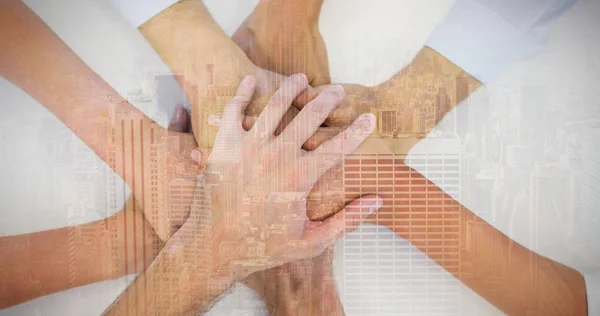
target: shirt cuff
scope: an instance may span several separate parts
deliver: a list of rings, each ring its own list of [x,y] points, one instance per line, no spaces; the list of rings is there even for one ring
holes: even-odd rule
[[[111,0],[112,3],[131,25],[137,28],[153,17],[180,0]]]
[[[513,63],[536,52],[542,47],[550,32],[551,27],[557,19],[565,13],[578,0],[545,0],[535,1],[533,5],[529,1],[515,0],[457,0],[445,19],[434,31],[426,43],[430,47],[485,84],[492,80]]]
[[[586,286],[586,290],[588,306],[588,315],[600,315],[600,271],[598,272],[584,275]]]

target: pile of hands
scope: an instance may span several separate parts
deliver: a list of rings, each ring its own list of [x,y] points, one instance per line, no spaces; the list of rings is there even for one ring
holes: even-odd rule
[[[328,314],[343,314],[332,272],[333,243],[345,233],[354,229],[384,202],[377,196],[365,196],[344,206],[343,197],[327,207],[320,206],[321,199],[307,205],[309,193],[320,190],[320,177],[327,178],[327,174],[370,135],[376,124],[373,114],[358,115],[374,101],[370,88],[356,85],[328,85],[330,81],[326,47],[318,29],[321,0],[315,9],[303,1],[261,1],[253,12],[231,38],[257,67],[251,76],[244,78],[233,100],[224,107],[223,115],[212,121],[219,131],[210,133],[184,110],[178,109],[169,129],[172,136],[185,140],[182,152],[173,155],[190,155],[195,165],[187,166],[200,174],[190,213],[176,214],[160,218],[158,223],[152,223],[160,237],[165,240],[173,236],[195,236],[193,243],[212,244],[214,274],[232,276],[234,281],[240,281],[262,295],[270,312],[279,315]],[[195,139],[185,132],[190,130],[190,122]]]
[[[375,127],[375,117],[371,114],[360,115],[348,128],[311,151],[302,150],[303,144],[311,137],[344,98],[343,88],[334,85],[327,87],[313,100],[276,136],[275,132],[292,103],[307,87],[306,75],[300,74],[286,78],[277,92],[273,95],[252,127],[247,132],[243,127],[244,113],[254,94],[256,83],[252,75],[244,78],[234,99],[225,106],[215,144],[200,173],[189,217],[172,238],[176,247],[182,249],[187,262],[194,262],[195,269],[209,269],[209,274],[226,284],[242,280],[267,297],[270,309],[281,314],[313,313],[306,310],[339,309],[338,301],[321,300],[323,305],[307,306],[298,300],[297,290],[302,289],[312,296],[327,293],[336,299],[332,278],[304,282],[297,277],[305,278],[313,273],[313,268],[331,269],[330,252],[323,253],[348,231],[354,229],[368,216],[382,205],[382,199],[375,195],[365,196],[350,203],[341,211],[322,221],[311,221],[307,215],[307,196],[313,186],[326,171],[338,164],[362,143]],[[311,298],[312,304],[319,304]],[[315,260],[304,260],[319,257]]]

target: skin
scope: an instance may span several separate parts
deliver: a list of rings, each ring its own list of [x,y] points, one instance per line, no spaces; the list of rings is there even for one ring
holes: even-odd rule
[[[0,38],[7,43],[0,52],[0,75],[23,90],[50,111],[68,127],[124,180],[141,206],[147,219],[160,237],[165,240],[183,223],[189,210],[180,208],[178,204],[189,205],[192,198],[172,199],[169,194],[157,194],[161,192],[170,192],[174,179],[185,186],[194,186],[195,176],[200,172],[200,167],[189,159],[190,151],[197,147],[193,136],[187,133],[171,132],[154,122],[126,101],[80,59],[20,0],[1,1],[0,24]]]
[[[385,198],[389,197],[381,211],[368,220],[372,223],[387,226],[398,235],[406,239],[500,310],[509,314],[522,315],[535,312],[547,315],[578,315],[587,313],[585,282],[579,272],[532,252],[516,243],[448,196],[439,188],[403,163],[403,159],[418,139],[424,137],[446,113],[483,84],[432,49],[424,47],[408,67],[379,86],[343,85],[348,96],[344,101],[358,113],[374,112],[378,109],[395,110],[398,119],[404,120],[408,115],[410,122],[424,118],[425,126],[409,135],[413,141],[403,142],[395,141],[392,148],[381,141],[381,149],[390,149],[395,153],[392,166],[382,167],[380,177],[392,170],[404,171],[404,175],[394,175],[396,183],[410,183],[402,195],[412,199],[427,198],[426,202],[413,206],[402,206],[392,200],[394,194],[380,190],[374,185],[363,185],[358,188],[341,189],[339,195],[329,194],[328,181],[345,176],[336,176],[333,170],[323,176],[309,196],[309,200],[314,199],[314,207],[309,206],[309,218],[322,219],[332,215],[350,200],[366,193],[378,193]],[[322,2],[318,0],[270,1],[261,2],[231,38],[243,49],[250,59],[268,69],[283,69],[290,71],[312,70],[311,65],[327,64],[325,45],[301,45],[305,48],[296,54],[309,61],[308,65],[297,63],[295,59],[276,58],[295,49],[295,43],[311,43],[307,38],[321,38],[318,32],[318,16]],[[323,293],[335,292],[334,285],[326,282],[328,290],[297,292],[296,299],[283,299],[276,295],[264,295],[266,306],[278,306],[284,315],[301,315],[297,302],[302,301],[307,307]],[[439,90],[454,91],[459,78],[467,90],[461,95],[451,95],[440,112],[427,115],[418,111],[402,111],[408,106],[415,109],[426,99],[435,99]],[[274,270],[253,288],[268,288],[270,280],[279,278],[278,286],[288,287],[293,276]],[[295,268],[299,275],[313,271],[314,276],[303,280],[308,284],[314,279],[331,280],[331,269],[312,270],[311,262],[305,262],[305,268]],[[334,135],[346,124],[343,116],[329,121],[329,135]],[[304,5],[305,10],[297,10],[301,23],[294,23],[282,17],[284,13]],[[434,93],[421,90],[422,82],[434,83]],[[348,159],[338,175],[355,168]],[[460,228],[458,232],[439,227],[440,222]],[[307,144],[308,148],[319,146],[319,140]],[[380,139],[391,139],[391,135],[373,135]],[[439,238],[456,240],[452,242],[444,242]],[[287,32],[291,27],[295,32]],[[268,63],[274,59],[278,63]]]
[[[32,12],[20,1],[11,0],[0,3],[0,36],[7,45],[0,52],[0,75],[18,86],[46,107],[81,138],[101,158],[124,179],[133,192],[134,199],[128,201],[126,208],[138,212],[142,211],[150,226],[134,221],[132,235],[157,245],[152,251],[134,243],[133,248],[146,251],[147,258],[152,258],[163,244],[155,239],[165,240],[177,230],[188,216],[189,208],[181,207],[191,203],[191,196],[173,197],[159,192],[170,192],[173,181],[178,180],[173,190],[181,190],[181,186],[192,188],[201,169],[199,165],[190,158],[190,153],[197,145],[192,134],[180,133],[189,130],[185,125],[170,132],[153,122],[123,99],[88,67]],[[116,258],[109,257],[93,262],[107,262],[114,260],[127,263],[116,273],[106,273],[101,269],[89,269],[78,266],[89,264],[86,260],[70,262],[69,269],[78,269],[76,279],[46,277],[52,274],[47,265],[34,265],[35,268],[46,269],[24,277],[23,273],[30,270],[19,270],[9,256],[1,256],[7,283],[23,288],[4,287],[2,291],[2,307],[6,307],[37,297],[68,288],[139,271],[144,265],[139,257]],[[64,243],[64,237],[78,230],[78,226],[69,228],[4,238],[1,244],[3,253],[15,253],[15,257],[31,256],[31,253],[16,245],[29,244],[32,249],[38,249],[43,245]],[[278,85],[277,80],[284,77],[258,70],[252,66],[260,76],[253,101],[248,108],[260,112],[256,105],[263,99],[260,91],[274,91]],[[52,262],[64,260],[64,249],[56,246],[55,251],[42,251],[34,253],[39,262]],[[92,243],[103,245],[111,236],[109,231],[99,228],[100,222],[81,227],[86,231],[95,230],[96,234],[85,236],[99,238]],[[153,187],[151,181],[152,147],[161,161],[156,167],[157,171],[170,176]],[[107,254],[100,248],[82,248],[82,257],[98,258]],[[184,125],[189,121],[185,111],[180,111],[174,118]],[[35,280],[41,286],[32,286],[18,281],[24,279]],[[310,96],[310,87],[303,93],[307,101]],[[208,101],[190,98],[197,101],[199,107]],[[129,226],[131,217],[124,216],[124,220]],[[109,142],[112,133],[118,141]],[[143,136],[141,141],[136,139],[135,134]],[[229,64],[232,60],[224,60],[222,64]],[[145,231],[152,226],[154,233]],[[245,63],[252,65],[244,56]],[[13,296],[12,291],[21,293]],[[228,45],[238,51],[235,45]],[[118,216],[127,212],[121,211]],[[145,240],[144,234],[149,234]]]
[[[285,75],[290,75],[296,73],[303,73],[307,75],[310,84],[316,87],[331,83],[327,51],[324,41],[319,31],[318,17],[324,0],[294,0],[288,1],[272,0],[266,1],[262,0],[232,36],[231,40],[239,46],[253,63],[260,67]]]
[[[318,255],[350,229],[356,228],[365,217],[380,207],[381,199],[374,196],[355,201],[341,212],[322,222],[311,222],[306,215],[306,195],[316,180],[327,170],[356,148],[374,129],[374,116],[365,114],[338,136],[324,143],[313,152],[307,152],[300,147],[317,130],[343,95],[340,89],[335,87],[320,95],[305,107],[294,121],[277,137],[273,133],[295,97],[306,88],[307,80],[304,75],[289,77],[274,95],[252,129],[246,132],[242,127],[243,113],[251,99],[255,85],[253,77],[245,77],[233,101],[226,105],[215,146],[199,179],[190,216],[181,229],[175,233],[154,261],[107,311],[105,315],[153,314],[176,315],[194,315],[204,310],[220,295],[238,281],[254,272],[278,266],[284,263]],[[321,155],[335,155],[334,149],[341,145],[346,149],[337,159],[321,160]],[[272,198],[284,192],[282,198]]]
[[[0,286],[0,310],[38,297],[93,283],[116,278],[142,270],[149,265],[165,244],[159,239],[150,225],[145,219],[140,207],[130,198],[123,209],[116,214],[103,220],[80,225],[22,235],[8,236],[0,238],[0,250],[4,255],[0,259],[0,270],[2,282]]]
[[[523,314],[524,310],[544,310],[549,315],[561,309],[552,309],[553,305],[544,303],[550,298],[553,302],[561,302],[566,315],[571,311],[576,314],[585,310],[585,289],[583,279],[580,274],[569,268],[559,265],[526,250],[495,230],[448,198],[442,192],[419,175],[413,172],[406,176],[425,184],[425,188],[409,188],[410,194],[422,194],[423,190],[428,190],[429,195],[444,197],[449,218],[456,219],[464,229],[459,240],[459,251],[461,260],[467,260],[472,264],[456,268],[456,260],[447,261],[439,258],[439,251],[428,250],[423,239],[423,234],[411,229],[416,223],[407,222],[401,218],[415,211],[417,207],[401,209],[398,215],[380,213],[376,222],[393,226],[394,231],[410,240],[436,260],[477,292],[487,299],[502,310],[511,314]],[[13,55],[3,55],[2,61],[12,60],[10,65],[2,64],[2,75],[13,82],[20,81],[18,85],[38,99],[48,100],[60,106],[70,106],[64,112],[76,110],[76,106],[91,102],[88,94],[83,94],[89,87],[90,82],[94,83],[94,88],[103,87],[95,78],[80,84],[81,98],[73,97],[66,85],[54,86],[53,94],[61,96],[55,102],[52,96],[44,95],[43,86],[30,81],[27,72],[19,73],[20,69],[27,69],[48,82],[60,81],[64,78],[77,78],[76,74],[86,79],[90,72],[86,67],[80,66],[81,62],[63,49],[58,51],[55,55],[61,58],[47,58],[63,68],[62,72],[50,71],[46,75],[44,71],[48,64],[21,64],[16,67],[13,63],[33,52],[52,52],[48,47],[59,47],[53,41],[41,50],[36,50],[37,46],[27,46],[22,51],[23,40],[29,33],[18,33],[19,20],[10,20],[10,16],[3,16],[0,20],[12,26],[0,28],[9,33],[8,42],[12,39],[20,45],[7,45],[12,50],[2,50],[3,54],[9,53]],[[445,78],[435,71],[442,71],[446,74],[463,73],[460,69],[433,51],[424,49],[410,66],[389,82],[399,82],[382,90],[358,86],[345,86],[355,109],[368,108],[371,101],[386,102],[380,96],[386,96],[385,91],[393,91],[394,87],[403,87],[402,82],[419,82],[420,78]],[[499,258],[504,258],[505,266],[511,268],[502,270],[504,284],[491,287],[487,281],[485,270],[491,257],[490,249],[502,254]],[[532,262],[538,275],[544,276],[543,282],[533,282],[522,276],[524,270],[519,268]],[[474,241],[483,243],[477,247],[473,247],[473,238],[467,248],[466,236],[475,230],[486,237]],[[323,210],[317,210],[309,204],[309,215],[313,218],[338,210],[339,206]],[[430,246],[440,239],[432,232],[431,238],[425,233],[425,239]],[[518,288],[530,294],[528,302],[523,303],[523,294],[511,289]],[[435,212],[436,206],[422,206],[429,213]],[[84,131],[85,126],[81,127],[71,125],[74,130]],[[51,73],[60,74],[61,80],[55,80]],[[497,246],[492,247],[488,244],[490,240],[496,241]],[[415,218],[422,215],[422,209],[414,214]],[[454,252],[457,246],[453,245],[447,250]],[[104,95],[112,96],[110,90],[105,90]],[[9,5],[11,1],[5,1],[1,5]],[[103,99],[96,104],[106,104]],[[97,152],[101,152],[102,147],[98,145]],[[411,96],[404,96],[409,103]],[[561,299],[554,299],[558,292]],[[25,32],[37,32],[29,28]],[[41,36],[40,39],[46,39],[50,36]],[[403,163],[396,167],[404,168]],[[9,10],[0,11],[9,14]],[[512,255],[522,253],[528,255]],[[313,192],[311,195],[320,197]],[[94,143],[92,138],[88,143]],[[471,91],[475,87],[470,85]]]

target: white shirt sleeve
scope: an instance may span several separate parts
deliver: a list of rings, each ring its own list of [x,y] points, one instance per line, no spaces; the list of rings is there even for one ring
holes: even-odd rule
[[[586,286],[586,290],[588,305],[588,315],[600,315],[600,300],[599,302],[600,294],[600,271],[592,274],[588,274],[584,275],[585,279]]]
[[[541,48],[550,33],[551,27],[557,19],[565,13],[578,0],[540,0],[534,1],[512,0],[456,0],[455,4],[443,22],[437,26],[426,43],[430,48],[434,49],[467,72],[482,82],[487,83],[513,63],[534,53]]]
[[[138,27],[172,5],[180,0],[110,0],[117,9],[134,27]]]

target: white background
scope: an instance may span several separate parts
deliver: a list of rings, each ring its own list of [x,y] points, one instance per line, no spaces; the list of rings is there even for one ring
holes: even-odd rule
[[[0,137],[3,148],[0,158],[0,235],[13,235],[72,225],[103,218],[117,211],[105,208],[105,193],[96,185],[115,175],[65,127],[41,106],[17,88],[0,78]],[[446,0],[421,1],[417,0],[326,0],[321,17],[321,29],[327,45],[333,81],[371,85],[384,81],[408,64],[423,45],[432,30],[442,19],[453,3]],[[571,107],[600,108],[598,84],[600,77],[600,20],[600,5],[597,1],[585,0],[579,2],[559,23],[542,52],[513,66],[497,81],[480,90],[455,111],[482,106],[509,107],[512,95],[519,94],[522,86],[536,86],[552,93],[541,100],[528,101],[538,112],[559,108],[568,111]],[[90,66],[123,96],[152,95],[152,86],[147,83],[154,73],[168,73],[167,69],[140,34],[123,20],[107,1],[91,0],[26,0],[27,4]],[[553,259],[578,269],[588,275],[600,271],[600,247],[593,244],[599,239],[600,217],[594,208],[600,205],[594,177],[598,152],[588,154],[584,181],[586,186],[581,205],[569,214],[557,210],[543,210],[533,213],[515,206],[507,212],[476,209],[466,200],[461,202],[519,242]],[[411,289],[410,280],[391,289],[384,288],[355,299],[364,308],[360,315],[375,314],[379,309],[390,308],[394,315],[405,314],[420,308],[438,315],[478,315],[497,314],[497,310],[453,278],[407,243],[381,227],[367,226],[347,238],[359,238],[364,231],[374,230],[384,239],[393,238],[394,242],[374,250],[393,254],[397,258],[408,258],[413,266],[423,266],[434,274],[443,276],[442,281],[430,280],[427,284],[434,287],[436,282],[442,282],[454,292],[443,294],[457,296],[458,309],[445,309],[427,298],[426,292],[412,291],[414,299],[407,303],[386,305],[376,297],[390,291],[405,293]],[[127,277],[41,298],[1,312],[2,315],[97,315],[126,287]],[[206,4],[227,34],[232,34],[258,0],[206,0]],[[241,287],[217,306],[214,315],[238,314],[261,305],[250,291]],[[166,126],[169,119],[172,104],[166,104],[157,109],[137,98],[131,102]],[[594,127],[583,124],[582,145],[597,151],[600,133]],[[473,116],[472,124],[475,130],[483,130],[489,123],[486,116]],[[365,286],[380,284],[381,276],[362,276]],[[523,122],[540,129],[562,122]],[[428,147],[426,140],[418,150],[435,153],[435,148]],[[336,275],[341,285],[347,276],[337,268]],[[470,187],[461,187],[461,196],[469,196]],[[500,122],[499,129],[510,129],[510,122]],[[509,205],[518,205],[516,198],[507,197]],[[516,183],[526,190],[530,183]],[[339,255],[334,266],[341,267]],[[370,268],[359,264],[360,269]]]

